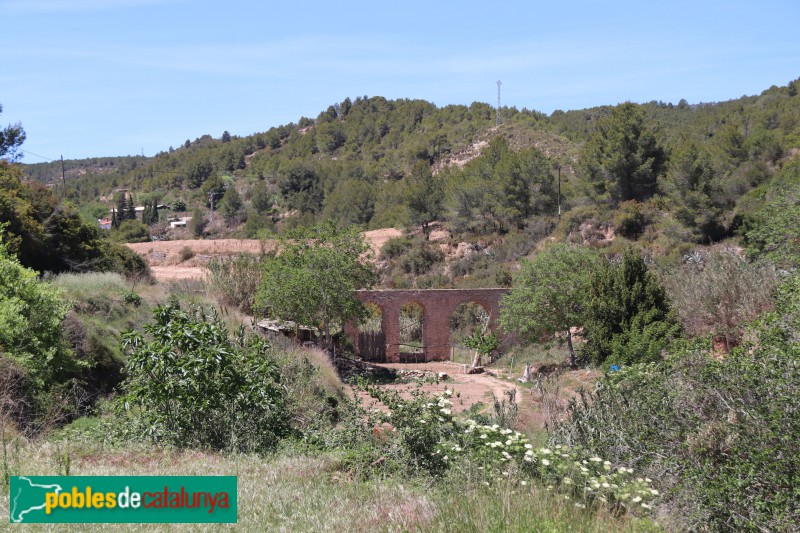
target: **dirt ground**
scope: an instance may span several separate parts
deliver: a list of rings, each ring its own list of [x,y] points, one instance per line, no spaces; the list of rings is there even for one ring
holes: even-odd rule
[[[207,273],[205,266],[209,260],[215,257],[245,254],[257,255],[263,251],[267,251],[274,245],[274,241],[263,241],[251,239],[228,239],[202,240],[180,240],[137,243],[128,243],[127,246],[135,252],[145,258],[150,266],[154,276],[159,281],[172,281],[181,279],[204,278]],[[401,236],[402,232],[392,227],[364,232],[364,237],[376,256],[387,240]],[[181,260],[181,252],[186,248],[190,249],[194,256],[185,260]]]
[[[508,399],[507,391],[516,390],[515,399],[519,407],[517,423],[520,429],[543,429],[546,421],[553,417],[560,418],[565,412],[570,398],[576,396],[579,388],[591,389],[599,375],[598,371],[586,369],[565,372],[546,381],[542,387],[524,386],[520,383],[498,377],[495,370],[489,369],[489,373],[475,374],[464,374],[465,365],[449,362],[433,362],[416,364],[379,364],[390,369],[417,370],[436,373],[443,372],[448,375],[448,379],[437,383],[402,383],[381,385],[380,387],[399,391],[403,397],[410,398],[413,391],[420,390],[429,394],[435,394],[448,389],[453,390],[453,410],[461,413],[480,401],[486,409],[491,410],[495,400]],[[358,396],[369,405],[386,411],[385,406],[377,403],[366,393],[358,392]]]
[[[449,388],[454,391],[453,403],[454,411],[459,412],[466,410],[474,404],[481,402],[486,405],[490,405],[494,402],[492,394],[499,399],[504,398],[507,391],[516,389],[518,399],[524,394],[523,389],[516,386],[511,382],[498,378],[486,373],[480,374],[464,374],[465,365],[448,362],[414,363],[391,364],[380,364],[379,366],[400,370],[418,370],[436,373],[442,372],[448,374],[448,379],[437,383],[402,383],[381,385],[382,388],[397,390],[405,397],[410,397],[411,391],[420,390],[430,394],[435,394]],[[370,397],[364,393],[360,393],[361,398],[372,401]]]

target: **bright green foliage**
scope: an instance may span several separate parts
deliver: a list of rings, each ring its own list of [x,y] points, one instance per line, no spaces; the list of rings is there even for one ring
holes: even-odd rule
[[[70,359],[68,349],[62,338],[61,324],[69,307],[58,288],[47,283],[39,281],[36,272],[22,266],[16,258],[8,253],[3,237],[3,227],[0,225],[0,358],[9,358],[23,368],[28,379],[32,381],[37,389],[44,390],[76,369],[75,362]]]
[[[671,310],[665,290],[637,251],[628,248],[623,255],[619,263],[605,262],[593,272],[586,295],[584,320],[586,343],[584,352],[594,364],[624,364],[658,360],[663,349],[678,335],[680,330],[675,313]]]
[[[242,328],[233,338],[216,315],[197,308],[187,313],[173,304],[154,309],[154,322],[145,327],[145,337],[136,331],[123,335],[123,348],[128,351],[127,376],[122,386],[124,394],[119,400],[119,413],[130,415],[132,433],[142,431],[137,437],[145,436],[160,444],[167,443],[181,447],[207,447],[220,450],[258,452],[272,449],[288,430],[284,390],[267,342],[258,336],[246,336]]]
[[[516,333],[522,341],[529,343],[539,342],[544,335],[563,333],[567,338],[571,365],[575,366],[575,357],[571,340],[570,328],[583,326],[585,322],[585,312],[593,272],[598,268],[598,259],[590,249],[560,244],[549,246],[536,255],[532,261],[522,259],[519,273],[515,276],[512,290],[502,298],[500,322],[505,331]]]
[[[628,464],[641,476],[656,479],[665,495],[664,510],[679,529],[691,531],[793,531],[800,522],[800,454],[796,453],[800,435],[800,417],[795,403],[800,391],[800,277],[795,276],[779,292],[777,311],[751,330],[750,341],[722,359],[713,356],[708,341],[675,347],[665,362],[633,366],[605,376],[592,393],[583,393],[580,400],[571,402],[569,419],[556,427],[551,439],[556,443],[604,451],[611,462]]]
[[[794,160],[782,170],[779,177],[782,184],[775,187],[764,206],[746,220],[744,241],[748,255],[753,258],[764,258],[782,268],[790,269],[800,267],[800,160]]]
[[[119,228],[113,233],[112,238],[118,242],[127,243],[146,242],[150,240],[150,235],[148,227],[138,220],[134,220],[126,219],[119,224]]]
[[[533,215],[546,213],[554,206],[556,193],[553,176],[548,162],[542,153],[533,148],[516,152],[512,151],[506,139],[502,137],[495,137],[481,156],[468,164],[463,170],[451,174],[447,188],[447,198],[452,228],[457,231],[478,231],[495,230],[503,232],[513,228],[522,228],[526,220]]]
[[[645,200],[657,192],[657,179],[663,173],[666,157],[663,150],[658,144],[654,135],[646,125],[644,108],[632,103],[625,103],[614,108],[609,117],[599,120],[594,133],[584,147],[580,157],[584,173],[599,194],[615,203],[627,200]]]
[[[291,232],[280,241],[275,252],[264,259],[263,280],[256,299],[255,308],[262,313],[309,326],[320,326],[325,336],[325,344],[328,349],[332,348],[331,327],[333,322],[357,321],[366,316],[366,310],[353,291],[370,287],[375,280],[375,275],[370,265],[362,260],[368,249],[361,236],[354,230],[339,232],[331,222],[310,229]]]
[[[480,366],[482,356],[488,356],[498,348],[500,344],[499,338],[495,332],[491,331],[489,333],[479,330],[475,330],[471,336],[467,337],[463,340],[464,345],[475,350],[477,354],[472,366]]]
[[[426,239],[429,237],[431,229],[430,224],[440,218],[443,213],[443,204],[445,192],[441,178],[433,176],[430,166],[423,161],[419,161],[415,165],[411,174],[407,190],[409,223],[412,227],[421,226]]]

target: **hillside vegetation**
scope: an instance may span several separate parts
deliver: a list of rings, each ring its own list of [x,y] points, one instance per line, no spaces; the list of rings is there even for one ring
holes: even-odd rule
[[[242,138],[204,136],[155,156],[70,161],[65,191],[54,165],[0,164],[0,486],[19,473],[240,473],[242,528],[394,530],[570,530],[793,531],[800,520],[800,350],[800,80],[755,96],[713,104],[630,103],[550,115],[504,107],[499,126],[488,104],[438,107],[423,101],[360,97],[333,105],[315,117]],[[395,288],[510,287],[495,318],[474,301],[449,316],[452,350],[470,354],[475,372],[483,357],[505,395],[468,406],[441,376],[413,378],[410,391],[386,385],[393,372],[356,359],[341,327],[346,320],[381,325],[380,310],[362,305],[353,290],[376,285]],[[182,244],[174,259],[208,267],[209,279],[153,284],[142,261],[119,242],[188,238],[251,237],[252,255],[209,258]],[[265,316],[320,330],[318,349],[306,349],[278,336],[267,339],[243,325]],[[399,320],[407,347],[425,350],[421,308],[403,308]],[[375,251],[364,242],[364,229],[401,228]],[[0,154],[16,155],[25,133],[18,124]],[[515,340],[502,354],[490,318]],[[94,224],[112,208],[113,229],[100,231]],[[168,228],[169,219],[190,212],[187,228]],[[275,491],[257,486],[253,471]],[[521,364],[531,379],[517,380]]]

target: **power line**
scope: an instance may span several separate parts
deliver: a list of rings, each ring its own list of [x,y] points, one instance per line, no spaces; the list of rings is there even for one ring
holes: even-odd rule
[[[499,80],[496,82],[497,86],[497,97],[496,120],[496,125],[499,126],[501,122],[500,118],[501,96],[501,89],[502,81]]]
[[[52,162],[56,161],[56,159],[54,158],[50,158],[22,149],[19,150],[25,153],[37,157],[38,157],[47,161]]]

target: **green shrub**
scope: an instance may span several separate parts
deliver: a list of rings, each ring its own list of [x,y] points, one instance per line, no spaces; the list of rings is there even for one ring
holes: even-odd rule
[[[150,240],[150,235],[148,226],[137,220],[128,219],[121,222],[118,229],[113,231],[112,237],[115,241],[123,243],[129,243],[146,242]]]
[[[595,364],[609,363],[624,364],[657,360],[673,338],[678,336],[680,329],[675,314],[670,307],[666,291],[636,250],[628,249],[619,263],[605,262],[595,269],[589,284],[584,317],[585,339],[584,354]]]
[[[123,294],[123,301],[127,304],[133,305],[134,307],[138,307],[142,304],[142,299],[140,295],[138,295],[135,291],[131,290],[126,290]]]
[[[431,245],[427,242],[419,239],[414,241],[410,249],[404,254],[398,257],[396,261],[397,267],[404,273],[418,276],[429,272],[437,263],[441,263],[444,259],[444,255],[438,248]]]
[[[395,259],[408,252],[412,246],[413,240],[407,237],[398,237],[389,239],[385,242],[380,251],[380,259]]]
[[[620,205],[614,218],[614,223],[617,233],[629,239],[634,240],[638,239],[642,234],[647,226],[652,222],[652,217],[645,205],[632,199],[631,201],[624,202]]]
[[[800,521],[800,456],[796,447],[800,439],[800,417],[794,401],[800,392],[800,277],[796,276],[779,291],[778,311],[760,321],[750,333],[751,342],[736,349],[722,361],[712,356],[709,342],[699,341],[674,348],[666,362],[634,366],[605,376],[591,393],[584,392],[569,404],[569,419],[555,425],[551,435],[552,443],[603,451],[612,462],[626,463],[643,476],[652,477],[665,495],[663,509],[681,529],[693,531],[791,531]]]
[[[186,447],[206,447],[214,449],[256,452],[272,449],[289,428],[285,403],[285,392],[268,344],[263,338],[245,336],[243,329],[233,338],[214,312],[209,314],[198,308],[186,312],[173,305],[154,309],[154,322],[144,327],[147,338],[136,332],[123,335],[123,346],[128,353],[126,375],[118,405],[123,427],[133,437],[137,432],[157,443]]]
[[[210,273],[209,282],[211,290],[222,305],[233,307],[249,315],[253,314],[254,299],[262,280],[262,271],[260,261],[255,257],[244,254],[234,258],[221,258],[210,261],[208,267]]]

